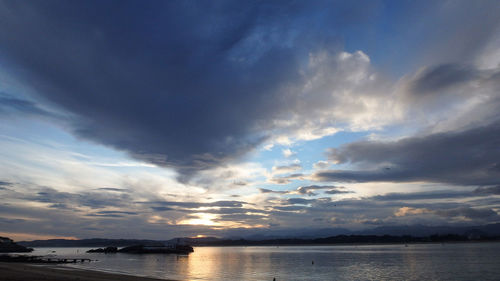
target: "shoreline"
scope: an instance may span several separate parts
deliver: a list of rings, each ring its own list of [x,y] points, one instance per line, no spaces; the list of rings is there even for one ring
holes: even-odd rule
[[[423,242],[414,242],[382,243],[322,243],[313,244],[315,243],[291,244],[253,244],[221,245],[196,245],[192,247],[269,247],[284,246],[289,247],[298,246],[302,247],[307,246],[321,247],[319,246],[375,246],[380,245],[384,246],[397,245],[417,245],[440,244],[469,244],[496,243],[500,243],[500,240],[472,240],[468,241],[447,241],[439,242],[435,241]]]
[[[10,263],[0,262],[0,275],[3,281],[21,281],[28,280],[51,281],[73,281],[77,280],[100,281],[111,281],[115,280],[120,281],[173,281],[175,280],[160,279],[113,273],[70,267],[41,265],[21,263]]]
[[[457,244],[496,243],[500,243],[500,240],[470,240],[468,241],[422,241],[406,242],[368,243],[354,243],[356,242],[348,243],[301,243],[293,244],[295,243],[259,244],[246,244],[224,245],[206,245],[208,244],[193,245],[193,248],[200,247],[265,247],[288,246],[353,246],[366,246],[389,245],[406,245],[404,244],[413,245],[438,244]],[[38,249],[43,248],[43,249],[64,248],[73,248],[90,249],[93,247],[87,246],[36,246],[32,248]],[[104,246],[93,246],[96,247],[106,247]],[[21,254],[30,254],[28,253],[18,253]]]

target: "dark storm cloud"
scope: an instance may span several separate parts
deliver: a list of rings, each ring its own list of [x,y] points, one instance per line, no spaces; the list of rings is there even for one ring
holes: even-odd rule
[[[259,189],[260,193],[265,193],[288,194],[298,194],[303,195],[314,196],[319,195],[313,191],[317,191],[315,190],[330,189],[326,191],[323,193],[330,194],[337,194],[354,193],[351,191],[343,190],[346,188],[342,186],[327,186],[311,185],[309,186],[301,186],[296,189],[297,190],[283,191],[277,191],[268,189],[260,188]]]
[[[276,191],[268,189],[263,188],[259,188],[259,191],[262,193],[271,193],[286,194],[289,192],[287,191]]]
[[[297,188],[296,192],[300,194],[312,196],[318,195],[313,191],[324,189],[329,189],[323,193],[328,194],[337,194],[354,193],[351,191],[343,190],[346,188],[342,186],[325,186],[311,185],[309,186],[302,186]]]
[[[483,187],[477,188],[474,192],[479,195],[500,195],[500,185],[496,185],[498,186],[488,187]]]
[[[299,215],[304,220],[313,218],[324,217],[335,217],[334,223],[360,223],[365,224],[380,223],[387,218],[403,220],[401,215],[395,217],[395,210],[402,208],[410,208],[410,210],[422,211],[413,213],[416,222],[420,219],[425,219],[429,222],[441,220],[441,223],[445,223],[444,214],[448,214],[457,217],[456,213],[467,213],[467,217],[472,219],[474,209],[468,213],[461,208],[484,209],[484,202],[476,202],[473,200],[466,200],[463,202],[449,202],[447,199],[459,197],[449,190],[448,193],[454,195],[445,196],[445,191],[441,192],[436,192],[433,197],[424,193],[410,193],[405,196],[397,194],[387,194],[386,197],[382,196],[377,196],[354,199],[332,200],[329,198],[307,199],[303,198],[294,198],[282,201],[280,206],[272,205],[271,218],[282,219],[282,222],[289,221],[290,214],[297,220]],[[417,202],[412,200],[417,198],[428,199],[435,199],[431,202]],[[466,193],[472,198],[478,197],[472,191]],[[494,221],[499,218],[492,216],[488,220]],[[489,204],[498,204],[498,202],[490,201]],[[468,199],[465,193],[461,197]]]
[[[0,224],[4,224],[8,225],[18,223],[22,223],[28,221],[24,219],[12,219],[4,218],[0,218]]]
[[[6,187],[13,185],[12,184],[11,182],[1,181],[0,182],[0,190],[10,190]]]
[[[57,115],[41,108],[39,105],[34,102],[28,100],[22,99],[0,92],[0,114],[5,114],[20,113],[28,115],[32,115],[45,117],[49,117],[56,118]]]
[[[214,219],[214,221],[225,221],[248,222],[254,220],[259,220],[264,219],[267,217],[263,215],[253,214],[228,214],[226,215],[221,215],[218,219]]]
[[[139,214],[137,212],[121,211],[100,211],[96,213],[101,215],[112,214],[116,214],[131,215],[135,215]]]
[[[370,197],[370,199],[375,200],[385,201],[400,200],[404,201],[411,200],[440,199],[464,198],[480,196],[484,196],[480,192],[472,191],[464,191],[442,190],[438,190],[434,191],[421,192],[405,193],[387,193],[387,194]]]
[[[98,188],[97,190],[107,191],[118,192],[129,192],[129,190],[120,188],[111,188],[107,187],[105,188]]]
[[[438,210],[434,212],[440,216],[451,217],[455,217],[462,216],[466,218],[473,219],[491,219],[498,220],[500,217],[496,212],[491,209],[487,208],[478,208],[463,207],[459,208],[443,210]]]
[[[332,189],[330,190],[328,190],[323,193],[333,195],[338,194],[342,194],[355,193],[352,191],[344,190]]]
[[[500,198],[498,197],[490,196],[486,196],[478,199],[474,199],[467,201],[471,204],[473,204],[477,206],[496,206],[500,207]]]
[[[298,206],[294,205],[292,206],[273,206],[273,209],[281,211],[299,211],[304,210],[308,207],[304,206]],[[275,212],[274,212],[275,214],[277,213]]]
[[[203,210],[203,213],[220,214],[224,214],[222,215],[229,214],[236,214],[255,213],[267,213],[265,212],[267,211],[258,209],[242,208],[231,208],[225,207],[227,208],[223,208],[213,209]]]
[[[435,122],[434,126],[441,126],[441,130],[448,130],[460,128],[475,127],[499,120],[496,112],[500,104],[500,67],[486,69],[473,65],[469,65],[448,63],[421,68],[411,79],[403,78],[405,91],[400,93],[408,115],[425,114],[431,119],[433,114],[442,114],[448,110],[446,121],[442,120]],[[459,108],[470,108],[463,113]],[[448,124],[442,125],[443,121]],[[471,108],[470,104],[475,104]]]
[[[211,203],[207,203],[207,206],[214,207],[240,207],[244,204],[249,204],[249,203],[241,201],[226,201],[222,200],[224,201],[216,201]]]
[[[127,206],[131,201],[131,197],[127,194],[113,194],[90,192],[77,193],[61,192],[51,188],[41,188],[41,190],[34,195],[21,195],[20,199],[45,203],[52,203],[51,208],[57,208],[59,207],[64,209],[69,208],[72,206],[84,206],[94,208],[119,207]]]
[[[291,198],[287,200],[287,203],[292,204],[300,204],[304,205],[309,204],[316,202],[316,199],[312,199],[296,198]]]
[[[118,218],[125,217],[128,215],[136,215],[140,214],[136,212],[122,211],[99,211],[99,212],[88,214],[84,215],[86,216],[93,217],[107,217]]]
[[[64,210],[62,209],[69,210],[73,210],[68,204],[62,203],[57,203],[49,205],[49,208],[58,209]]]
[[[71,126],[77,135],[128,152],[134,157],[160,165],[174,167],[184,174],[212,167],[247,152],[269,136],[261,133],[271,125],[267,120],[284,112],[282,90],[300,82],[300,60],[312,50],[337,41],[334,26],[354,24],[369,16],[371,3],[360,5],[346,3],[324,2],[308,5],[303,2],[246,2],[234,1],[202,2],[180,1],[77,1],[53,1],[33,2],[3,1],[0,7],[0,41],[2,57],[21,81],[30,85],[45,98],[77,116]],[[32,104],[14,100],[4,100],[24,111],[37,111]]]
[[[500,183],[500,123],[494,123],[487,126],[456,132],[447,132],[418,137],[410,137],[391,142],[373,141],[361,141],[348,144],[336,149],[331,149],[328,154],[331,159],[340,163],[348,163],[358,166],[358,170],[333,170],[317,172],[313,177],[321,181],[348,182],[363,182],[376,181],[403,182],[422,181],[448,183],[463,185],[494,185]]]
[[[435,93],[446,88],[459,85],[467,82],[477,77],[479,74],[477,70],[470,66],[455,64],[442,64],[424,70],[420,72],[410,85],[410,89],[413,94],[419,95],[423,95],[431,93]]]
[[[152,206],[151,209],[158,212],[168,211],[175,210],[174,208],[162,206]]]
[[[320,189],[329,189],[336,188],[333,186],[324,186],[312,185],[310,186],[302,186],[297,188],[297,192],[300,194],[307,195],[316,195],[313,191]]]
[[[168,207],[166,208],[175,207],[186,208],[191,209],[195,209],[203,207],[234,207],[238,208],[243,206],[243,204],[250,204],[242,201],[229,201],[221,200],[223,201],[218,201],[206,203],[204,202],[172,201],[157,201],[135,202],[141,204],[152,205],[156,205],[153,207],[158,209],[156,210],[168,210],[166,209],[162,209],[162,207]]]
[[[303,75],[304,65],[312,53],[326,51],[330,56],[341,50],[343,37],[351,33],[356,37],[371,38],[378,15],[389,16],[398,26],[400,13],[385,13],[386,5],[376,1],[264,1],[205,1],[140,1],[1,1],[0,6],[0,50],[2,61],[14,77],[32,88],[45,99],[72,114],[70,127],[76,135],[125,151],[136,158],[164,166],[174,167],[184,175],[219,165],[223,162],[237,158],[268,138],[275,125],[272,120],[289,120],[290,112],[306,119],[312,111],[331,112],[338,100],[330,95],[315,97],[303,107],[304,98],[289,89],[302,88],[308,77]],[[482,47],[494,31],[498,22],[493,4],[469,5],[464,4],[447,6],[415,3],[418,9],[400,7],[405,16],[422,16],[412,11],[430,11],[432,25],[422,27],[423,32],[411,39],[426,40],[448,47],[450,42],[460,41],[452,49],[437,53],[437,57],[454,53],[448,60],[469,56]],[[424,72],[415,87],[418,91],[449,86],[458,79],[470,77],[468,71],[452,63]],[[444,30],[456,30],[464,20],[465,13],[467,21],[466,36],[453,37],[457,32],[440,33],[433,26],[442,26]],[[8,102],[24,111],[39,111],[33,104],[12,100]],[[355,34],[361,23],[371,27],[365,37]],[[335,63],[319,69],[338,74]],[[395,42],[410,42],[405,31]],[[315,87],[315,92],[329,92],[323,84]],[[487,5],[488,15],[481,13]],[[409,19],[404,28],[414,23]],[[322,104],[325,108],[317,110]]]

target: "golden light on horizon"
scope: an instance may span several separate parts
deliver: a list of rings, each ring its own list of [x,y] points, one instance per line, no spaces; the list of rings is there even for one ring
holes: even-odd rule
[[[177,224],[194,225],[217,226],[221,225],[217,222],[215,222],[212,220],[217,219],[217,215],[213,214],[203,213],[193,213],[192,216],[196,216],[199,218],[192,218],[184,220],[182,220]]]

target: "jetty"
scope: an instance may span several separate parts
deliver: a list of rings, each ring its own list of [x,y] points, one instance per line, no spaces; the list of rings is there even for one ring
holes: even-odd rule
[[[49,264],[62,264],[77,263],[81,263],[95,261],[90,259],[84,258],[59,258],[40,256],[17,255],[16,256],[10,255],[0,255],[0,262],[19,263],[26,263]]]

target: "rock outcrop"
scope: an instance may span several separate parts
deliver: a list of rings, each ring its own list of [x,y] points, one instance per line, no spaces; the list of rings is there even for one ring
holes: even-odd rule
[[[101,248],[88,250],[87,253],[106,253],[104,254],[112,253],[116,253],[118,252],[118,248],[116,247],[107,247],[105,248]]]
[[[33,251],[33,249],[29,248],[16,244],[13,240],[6,237],[0,237],[0,253],[14,253],[29,252]]]

